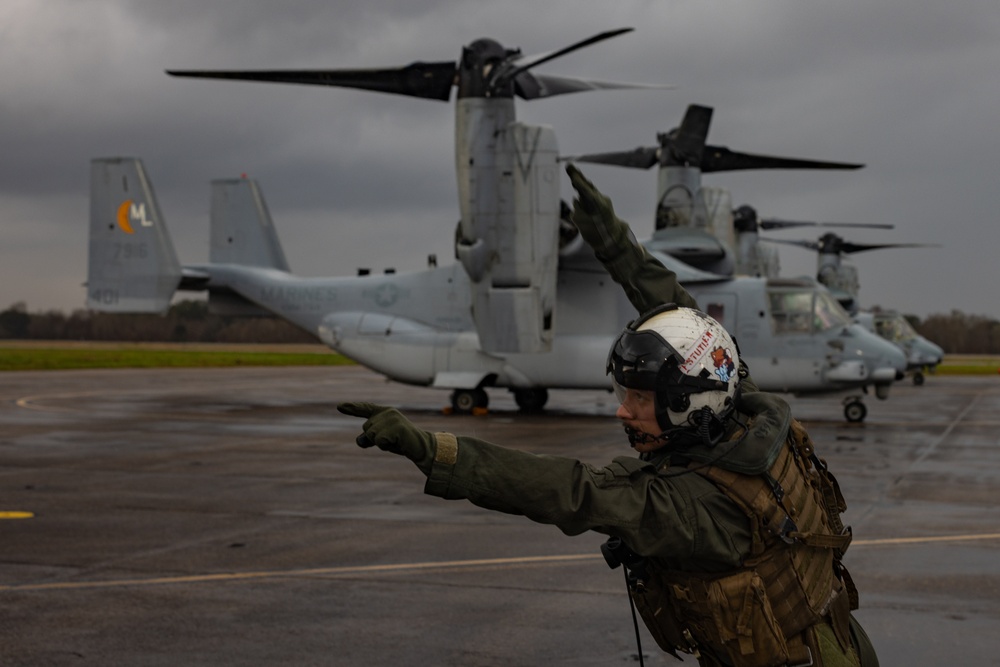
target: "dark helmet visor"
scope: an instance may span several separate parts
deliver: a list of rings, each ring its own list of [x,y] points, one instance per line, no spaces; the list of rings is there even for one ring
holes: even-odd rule
[[[677,351],[657,333],[651,330],[637,331],[627,327],[619,336],[609,353],[606,370],[619,385],[628,388],[653,391],[658,389],[658,379],[664,366],[669,364],[676,367],[684,361]]]

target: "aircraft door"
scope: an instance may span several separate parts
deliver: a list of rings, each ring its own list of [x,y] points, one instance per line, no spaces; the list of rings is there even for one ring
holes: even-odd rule
[[[824,347],[824,342],[816,333],[814,310],[815,290],[810,288],[793,288],[789,289],[773,289],[768,291],[768,304],[775,342],[770,361],[770,372],[774,374],[774,380],[789,388],[806,388],[821,385],[823,368],[828,352]]]

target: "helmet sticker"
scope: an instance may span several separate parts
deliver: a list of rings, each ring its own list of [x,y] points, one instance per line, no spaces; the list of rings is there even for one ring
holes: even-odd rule
[[[687,355],[680,369],[687,375],[690,371],[704,356],[708,351],[715,336],[713,331],[710,329],[703,332],[701,338],[698,342]]]
[[[715,366],[715,372],[721,381],[728,383],[732,377],[736,369],[732,356],[729,350],[722,347],[716,347],[711,353],[711,357]]]

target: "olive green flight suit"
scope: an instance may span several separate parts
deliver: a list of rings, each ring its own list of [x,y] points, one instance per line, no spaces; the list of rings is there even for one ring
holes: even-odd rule
[[[521,515],[540,523],[554,525],[570,536],[590,530],[619,538],[637,554],[657,561],[663,569],[704,573],[723,573],[738,570],[750,553],[752,537],[747,517],[715,484],[699,474],[675,474],[686,469],[690,459],[668,452],[655,452],[645,460],[623,455],[601,469],[575,459],[536,455],[495,445],[475,438],[436,433],[434,459],[429,469],[424,492],[447,499],[465,499],[483,508]],[[789,419],[789,406],[778,396],[759,392],[746,395],[739,407],[753,409],[755,427],[738,446],[747,451],[766,451],[772,441],[785,441]],[[828,626],[819,631],[819,645],[825,667],[858,666],[858,658],[852,650],[843,653]]]
[[[573,218],[582,235],[615,282],[621,285],[629,300],[640,314],[667,303],[698,309],[697,302],[678,281],[676,274],[651,255],[636,239],[628,225],[616,216],[610,199],[604,195],[573,166],[566,168],[579,197],[574,203]],[[867,636],[852,616],[851,621],[852,636],[866,667],[878,664],[874,651]],[[744,396],[758,390],[750,375],[750,370],[741,357],[739,370]],[[826,664],[852,664],[844,661],[834,641],[834,646],[822,652]],[[830,640],[829,633],[824,630],[819,639]],[[668,458],[672,455],[667,452],[656,458]]]

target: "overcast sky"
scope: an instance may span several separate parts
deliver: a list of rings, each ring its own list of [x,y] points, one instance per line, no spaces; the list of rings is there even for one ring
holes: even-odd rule
[[[928,243],[942,247],[875,251],[852,256],[861,276],[861,302],[924,316],[953,310],[1000,318],[996,254],[1000,242],[997,206],[1000,103],[1000,13],[995,0],[840,2],[685,0],[505,0],[501,2],[446,0],[170,0],[3,0],[0,11],[0,310],[22,300],[31,311],[83,308],[87,247],[89,162],[94,157],[141,156],[184,264],[207,260],[209,181],[248,174],[261,184],[293,271],[306,276],[353,274],[357,268],[418,270],[432,253],[449,262],[458,209],[454,169],[453,104],[344,89],[171,78],[167,68],[349,68],[401,66],[414,61],[454,60],[473,39],[488,36],[528,54],[553,50],[607,29],[634,26],[635,31],[544,64],[538,72],[598,79],[673,84],[673,90],[593,92],[516,104],[520,120],[554,126],[562,154],[622,150],[656,144],[655,135],[677,125],[690,102],[715,107],[709,142],[748,152],[866,163],[859,172],[739,172],[705,175],[704,184],[730,189],[734,206],[748,202],[766,217],[893,224],[894,230],[840,230],[845,239],[861,243]],[[656,195],[656,172],[590,165],[584,169],[643,238],[651,232]],[[803,248],[781,247],[781,265],[787,275],[815,274],[815,255]],[[772,233],[776,238],[817,238],[809,229]]]

